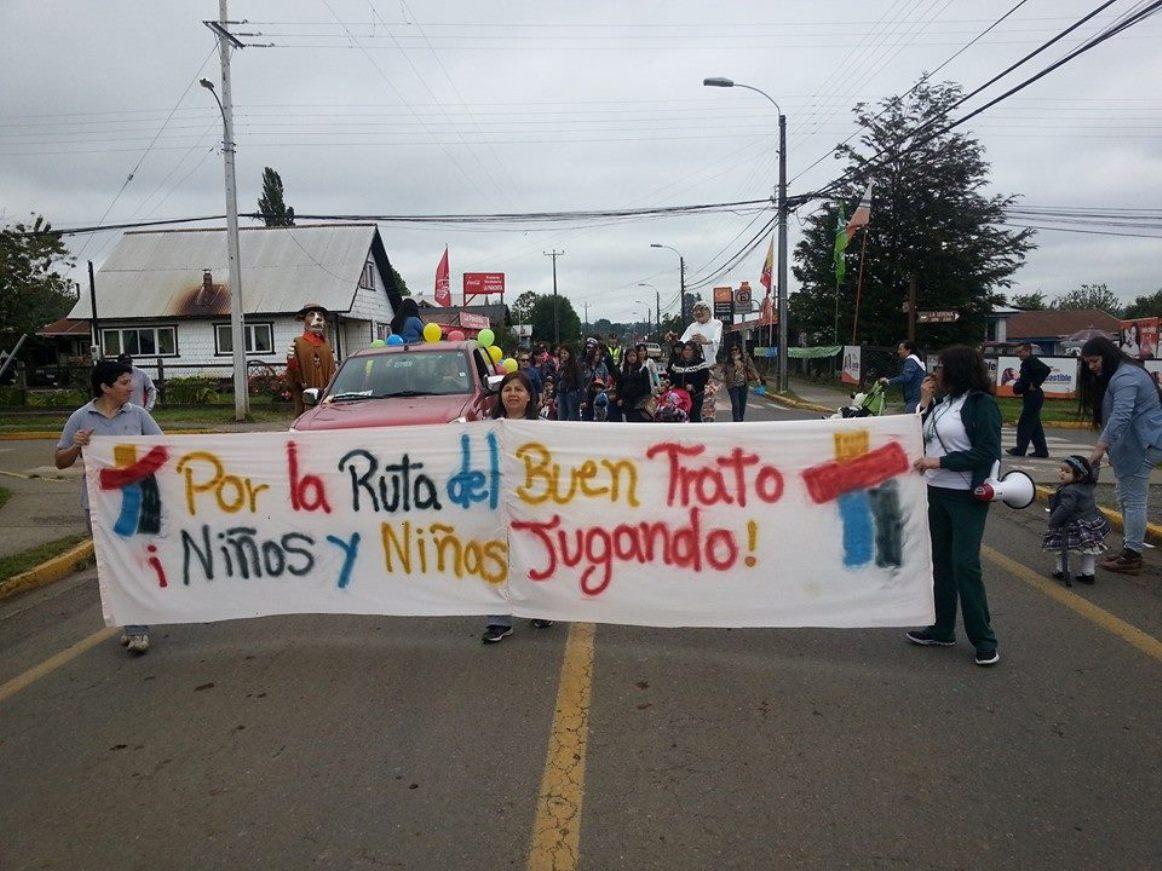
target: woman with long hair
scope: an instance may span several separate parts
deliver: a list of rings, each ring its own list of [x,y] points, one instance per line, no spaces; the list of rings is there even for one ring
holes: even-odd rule
[[[415,300],[405,296],[390,323],[392,334],[401,336],[405,344],[423,342],[423,330],[425,325],[419,314],[419,310]]]
[[[731,402],[732,421],[739,422],[744,421],[750,382],[760,380],[758,371],[753,362],[746,354],[741,344],[735,343],[730,346],[727,359],[723,367],[723,380],[727,387]]]
[[[670,364],[668,371],[671,387],[684,389],[690,396],[692,404],[689,414],[689,422],[701,422],[702,405],[705,397],[705,389],[710,377],[710,371],[705,365],[700,344],[692,340],[684,343],[678,358]]]
[[[1106,337],[1094,337],[1085,342],[1081,349],[1079,396],[1081,410],[1090,417],[1094,428],[1102,431],[1088,461],[1096,469],[1104,454],[1108,457],[1116,480],[1115,497],[1124,518],[1124,541],[1122,551],[1103,560],[1100,567],[1113,572],[1136,575],[1141,571],[1147,516],[1147,500],[1151,470],[1162,460],[1162,409],[1156,384],[1138,361],[1128,356]]]
[[[580,420],[580,406],[582,393],[586,386],[582,380],[582,376],[574,350],[571,346],[562,344],[558,349],[557,379],[556,383],[558,420]]]
[[[616,394],[624,421],[634,423],[646,422],[651,419],[647,414],[644,407],[652,392],[649,372],[639,358],[639,350],[628,346],[623,353],[622,367],[617,378]]]
[[[581,420],[594,421],[594,409],[592,399],[595,394],[591,388],[595,381],[601,381],[603,385],[611,384],[611,377],[606,361],[606,356],[600,344],[593,340],[589,340],[586,344],[584,356],[578,364],[582,386],[581,413]]]
[[[1001,455],[1001,416],[986,363],[977,350],[964,346],[952,346],[941,352],[934,370],[922,383],[918,410],[923,416],[924,454],[913,466],[927,478],[928,514],[934,572],[935,625],[907,632],[908,641],[923,646],[954,646],[958,598],[968,640],[975,646],[975,664],[988,667],[999,662],[996,637],[992,628],[982,573],[980,550],[990,502],[977,500],[972,491],[986,480]]]
[[[517,370],[507,373],[502,379],[498,388],[500,399],[492,413],[492,418],[510,420],[540,420],[537,405],[533,400],[533,388],[530,380],[524,372]],[[499,642],[512,633],[513,620],[510,614],[489,616],[486,627],[481,637],[483,644],[493,644]],[[541,629],[551,627],[554,622],[549,620],[533,619],[530,624],[535,628]]]

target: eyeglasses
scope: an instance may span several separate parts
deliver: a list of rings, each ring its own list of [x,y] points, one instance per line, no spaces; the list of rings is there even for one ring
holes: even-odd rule
[[[528,363],[530,362],[530,358],[526,357],[521,357],[519,358],[518,359],[518,363]]]

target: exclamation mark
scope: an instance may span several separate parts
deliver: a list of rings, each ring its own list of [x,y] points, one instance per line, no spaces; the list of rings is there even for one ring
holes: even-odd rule
[[[166,575],[159,559],[156,555],[157,549],[156,545],[150,544],[147,548],[147,552],[151,555],[147,561],[148,565],[153,568],[158,579],[159,587],[164,588],[168,586]]]
[[[748,544],[748,551],[751,553],[744,560],[744,564],[748,567],[753,567],[757,564],[757,560],[753,555],[757,545],[757,523],[751,520],[747,522]]]

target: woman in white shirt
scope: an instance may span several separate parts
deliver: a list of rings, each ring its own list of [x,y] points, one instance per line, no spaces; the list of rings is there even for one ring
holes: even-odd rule
[[[976,650],[975,663],[983,667],[999,663],[996,634],[992,630],[986,592],[983,584],[980,551],[990,502],[977,500],[972,491],[987,478],[1001,455],[1001,417],[985,361],[977,350],[964,346],[953,346],[942,351],[932,374],[923,380],[918,411],[923,414],[924,456],[915,462],[916,470],[924,473],[927,479],[928,513],[934,571],[935,625],[907,632],[908,641],[923,646],[954,646],[958,597],[966,633]]]

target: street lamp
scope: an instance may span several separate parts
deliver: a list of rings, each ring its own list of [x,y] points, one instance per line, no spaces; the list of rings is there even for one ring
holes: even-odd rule
[[[655,290],[655,295],[656,299],[655,310],[656,328],[660,333],[660,293],[655,285],[647,283],[638,283],[637,286],[642,287],[648,287]]]
[[[639,299],[634,299],[634,304],[644,306],[645,310],[645,318],[644,322],[645,326],[645,331],[648,336],[652,323],[650,316],[650,309],[647,303]],[[634,314],[635,316],[639,313],[635,310]]]
[[[236,421],[245,419],[248,413],[248,391],[242,295],[237,199],[236,195],[235,154],[231,116],[216,92],[214,83],[203,77],[198,83],[211,93],[219,107],[224,127],[224,149],[229,280],[231,306],[230,317],[233,352],[233,383]],[[224,90],[228,103],[230,93]]]
[[[779,175],[777,201],[778,239],[778,316],[779,320],[778,361],[778,386],[780,391],[788,390],[788,349],[787,334],[788,330],[787,293],[787,215],[786,192],[786,118],[777,102],[762,90],[721,77],[705,78],[703,84],[710,87],[738,87],[759,93],[775,106],[778,113],[779,139]]]
[[[675,248],[658,243],[651,243],[650,248],[663,248],[672,251],[679,255],[680,271],[680,309],[682,322],[685,323],[687,319],[684,279],[684,258]]]

